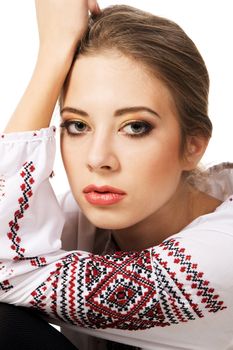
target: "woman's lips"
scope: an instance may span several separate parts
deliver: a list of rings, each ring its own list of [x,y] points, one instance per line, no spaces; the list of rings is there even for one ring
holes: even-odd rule
[[[84,194],[86,199],[90,204],[99,205],[110,205],[118,203],[121,200],[125,197],[126,193],[120,189],[109,186],[101,186],[99,187],[94,185],[90,185],[86,187],[85,187],[83,191]]]

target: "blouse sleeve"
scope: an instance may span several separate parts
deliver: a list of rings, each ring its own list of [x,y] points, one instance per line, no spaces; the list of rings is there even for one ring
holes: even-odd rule
[[[15,260],[38,255],[45,254],[57,251],[61,246],[60,237],[64,222],[64,218],[49,181],[49,177],[52,172],[55,153],[55,127],[32,132],[22,132],[7,134],[0,134],[0,152],[1,156],[0,167],[0,244],[1,250],[0,255],[0,259],[11,259]]]
[[[81,251],[68,252],[60,249],[60,238],[64,222],[63,217],[49,182],[49,177],[52,170],[54,153],[54,132],[51,128],[32,133],[24,133],[16,135],[5,135],[2,141],[1,181],[2,187],[0,207],[0,248],[0,301],[33,308],[39,310],[48,316],[75,325],[92,328],[113,328],[133,330],[140,330],[153,327],[164,327],[205,317],[210,313],[216,313],[226,309],[228,305],[219,279],[226,263],[231,255],[225,253],[225,258],[218,267],[218,272],[209,273],[208,266],[213,270],[216,263],[216,253],[218,248],[214,242],[212,232],[201,232],[201,241],[195,241],[191,250],[189,240],[176,237],[168,239],[159,245],[139,252],[117,252],[113,254],[101,256]],[[230,246],[231,238],[220,234],[220,240],[226,246]],[[211,249],[210,259],[205,253]],[[225,282],[230,276],[225,272]]]

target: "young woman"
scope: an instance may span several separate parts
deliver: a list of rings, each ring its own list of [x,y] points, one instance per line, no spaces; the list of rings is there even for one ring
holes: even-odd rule
[[[29,86],[1,137],[1,226],[0,301],[33,309],[69,329],[145,349],[233,349],[232,261],[233,205],[232,164],[222,164],[200,175],[197,167],[209,141],[212,128],[207,112],[209,79],[203,60],[193,43],[178,25],[170,21],[127,6],[113,6],[100,11],[94,1],[78,0],[60,1],[36,0],[40,44],[38,60]],[[49,183],[53,168],[55,128],[48,126],[59,95],[61,111],[61,151],[71,190],[62,198],[60,207]],[[83,339],[77,336],[81,349],[87,349]],[[93,14],[88,23],[88,9]],[[61,250],[61,234],[64,245]]]

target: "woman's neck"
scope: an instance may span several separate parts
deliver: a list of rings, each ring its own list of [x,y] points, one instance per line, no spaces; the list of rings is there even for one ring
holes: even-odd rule
[[[137,251],[151,247],[160,244],[165,239],[174,234],[179,232],[194,220],[200,216],[213,212],[222,202],[213,197],[194,188],[188,185],[182,187],[171,200],[155,213],[148,217],[144,220],[130,227],[123,229],[113,231],[114,238],[117,244],[122,251]]]

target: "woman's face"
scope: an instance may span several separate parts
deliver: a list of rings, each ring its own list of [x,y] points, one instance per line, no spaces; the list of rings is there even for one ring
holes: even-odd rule
[[[111,53],[95,56],[79,57],[74,65],[63,104],[62,121],[64,126],[61,133],[61,147],[64,164],[73,194],[80,207],[89,220],[98,227],[113,229],[122,229],[144,221],[172,201],[178,190],[182,172],[185,167],[180,156],[180,146],[181,142],[180,129],[172,96],[162,81],[151,76],[136,62],[120,55]]]

